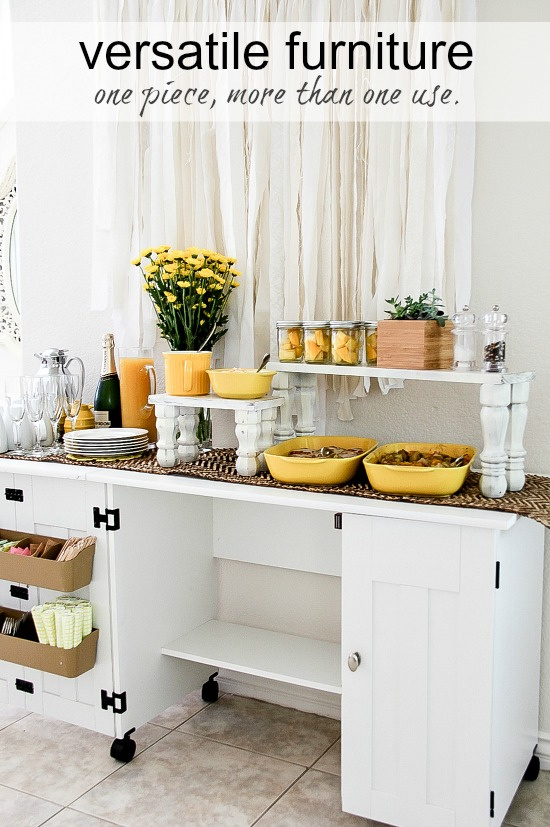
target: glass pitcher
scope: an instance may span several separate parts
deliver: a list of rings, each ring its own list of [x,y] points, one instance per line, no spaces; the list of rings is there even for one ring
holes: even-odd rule
[[[156,394],[156,376],[152,349],[138,348],[119,349],[119,368],[122,422],[122,427],[144,428],[148,430],[150,442],[157,442],[156,420],[154,413],[154,406],[150,405],[148,401],[149,395]]]

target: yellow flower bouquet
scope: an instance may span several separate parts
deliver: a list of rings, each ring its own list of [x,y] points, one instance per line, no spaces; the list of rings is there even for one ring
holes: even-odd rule
[[[192,247],[182,250],[172,249],[166,245],[142,250],[138,258],[131,263],[140,267],[144,280],[144,290],[149,293],[156,313],[158,328],[172,350],[198,350],[210,349],[226,333],[228,317],[225,311],[230,294],[240,283],[235,279],[242,274],[233,268],[236,260],[209,250]]]

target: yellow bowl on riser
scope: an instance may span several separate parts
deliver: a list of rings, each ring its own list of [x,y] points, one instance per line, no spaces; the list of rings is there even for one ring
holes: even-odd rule
[[[272,378],[276,371],[263,370],[259,372],[255,369],[226,368],[207,370],[211,383],[213,392],[222,398],[239,399],[258,399],[266,395],[270,390]]]
[[[290,439],[266,449],[264,455],[270,474],[278,481],[291,484],[336,485],[346,483],[354,477],[364,457],[377,446],[377,441],[373,439],[348,436],[310,436]],[[344,448],[362,448],[362,453],[353,457],[340,459],[327,457],[316,458],[292,457],[287,455],[293,450],[305,448],[316,450],[326,446],[332,446]]]
[[[428,496],[448,496],[458,491],[465,482],[476,454],[476,449],[472,446],[460,444],[428,443],[408,443],[403,442],[381,445],[363,460],[368,479],[373,489],[382,493],[405,495]],[[455,468],[405,466],[380,464],[378,460],[384,454],[392,453],[401,449],[426,453],[440,452],[454,458],[466,454],[470,457],[469,464]]]

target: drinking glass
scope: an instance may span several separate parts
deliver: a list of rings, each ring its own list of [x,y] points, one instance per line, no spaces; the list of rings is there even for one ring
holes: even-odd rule
[[[35,444],[29,455],[39,457],[44,456],[45,452],[40,443],[40,425],[44,412],[44,383],[42,377],[33,377],[27,376],[23,378],[23,384],[25,407],[28,416],[34,427],[35,433]]]
[[[58,432],[59,422],[64,409],[64,377],[61,375],[50,375],[43,378],[45,397],[45,411],[51,423],[54,435],[54,441],[47,453],[53,455],[63,453],[63,446],[60,440]]]
[[[82,399],[83,385],[82,376],[78,374],[65,373],[64,376],[64,408],[67,416],[71,423],[71,431],[74,431],[76,426],[76,420],[80,411]]]
[[[25,405],[22,381],[22,377],[18,376],[16,377],[6,377],[5,382],[5,389],[7,408],[9,415],[14,427],[14,436],[15,448],[11,453],[15,455],[23,455],[27,452],[23,450],[21,442],[21,423],[23,419],[25,411]]]

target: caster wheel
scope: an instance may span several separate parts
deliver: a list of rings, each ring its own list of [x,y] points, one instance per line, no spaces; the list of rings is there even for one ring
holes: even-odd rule
[[[208,681],[204,683],[202,687],[201,696],[203,701],[212,703],[218,700],[219,694],[219,683],[213,679],[219,674],[216,672],[209,677]]]
[[[136,742],[129,737],[135,731],[135,727],[126,732],[122,739],[114,739],[114,740],[111,746],[110,755],[116,760],[126,763],[130,762],[134,757],[136,750]]]
[[[523,776],[523,780],[528,781],[535,781],[539,775],[540,767],[540,760],[538,756],[533,755]]]

